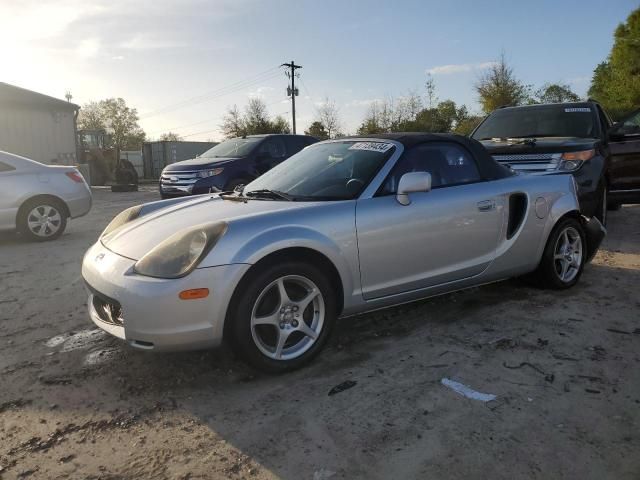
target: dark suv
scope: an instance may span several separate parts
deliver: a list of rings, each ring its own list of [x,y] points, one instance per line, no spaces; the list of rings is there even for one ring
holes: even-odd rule
[[[476,129],[470,136],[481,142],[498,162],[509,165],[513,169],[522,173],[545,174],[572,173],[576,179],[582,211],[586,216],[596,216],[605,224],[607,209],[616,209],[623,203],[640,203],[640,111],[636,112],[622,122],[613,124],[603,108],[595,101],[555,104],[544,104],[502,108],[492,112]]]
[[[303,135],[277,135],[255,135],[238,138],[228,139],[205,152],[197,158],[170,164],[162,172],[159,186],[161,198],[166,198],[207,193],[211,191],[230,191],[239,185],[248,183],[307,146],[319,141],[314,137]]]

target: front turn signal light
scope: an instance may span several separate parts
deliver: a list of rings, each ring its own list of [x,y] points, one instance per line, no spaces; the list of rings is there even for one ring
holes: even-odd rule
[[[185,290],[179,293],[179,298],[183,300],[189,300],[205,298],[209,295],[209,288],[199,288],[197,289],[193,289]]]
[[[562,154],[561,159],[567,161],[587,161],[595,156],[595,149],[586,150],[573,152],[566,152]]]

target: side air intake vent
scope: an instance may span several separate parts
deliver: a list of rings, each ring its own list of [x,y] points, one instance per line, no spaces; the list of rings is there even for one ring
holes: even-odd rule
[[[527,209],[527,196],[523,193],[515,193],[510,195],[509,200],[509,217],[507,231],[507,239],[511,239],[521,226]]]

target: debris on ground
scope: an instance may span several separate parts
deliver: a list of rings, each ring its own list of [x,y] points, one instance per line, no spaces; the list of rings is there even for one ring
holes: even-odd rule
[[[357,383],[356,381],[348,380],[346,381],[341,383],[335,386],[328,392],[328,396],[332,396],[339,393],[349,389],[355,386]]]
[[[480,401],[487,402],[495,400],[497,396],[493,394],[482,393],[474,390],[467,386],[461,383],[457,382],[445,377],[441,379],[441,384],[453,390],[457,393],[471,399]]]

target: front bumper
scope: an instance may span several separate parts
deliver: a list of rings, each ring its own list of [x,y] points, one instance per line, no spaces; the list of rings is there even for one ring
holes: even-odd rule
[[[160,279],[142,276],[133,272],[134,261],[111,252],[98,242],[87,251],[83,260],[82,275],[89,288],[88,308],[91,319],[97,326],[137,348],[162,351],[189,350],[218,346],[222,340],[227,308],[236,285],[251,265],[235,264],[194,270],[191,274],[179,279]],[[96,300],[96,296],[103,302],[115,301],[120,308],[118,319],[105,321],[104,311],[98,311],[102,302]],[[180,300],[178,296],[181,291],[195,288],[208,288],[210,293],[206,298],[194,300]]]
[[[596,254],[602,241],[607,233],[606,229],[596,217],[588,218],[583,216],[582,220],[585,231],[587,246],[587,257],[586,261],[590,262]]]

